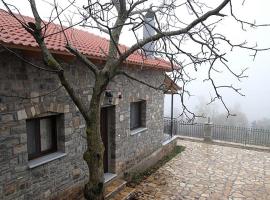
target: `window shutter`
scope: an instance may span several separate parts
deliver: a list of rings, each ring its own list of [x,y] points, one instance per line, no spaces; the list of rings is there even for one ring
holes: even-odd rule
[[[50,116],[46,117],[33,119],[30,119],[26,121],[27,134],[27,143],[29,161],[30,160],[46,154],[57,151],[57,139],[56,120],[56,116]]]

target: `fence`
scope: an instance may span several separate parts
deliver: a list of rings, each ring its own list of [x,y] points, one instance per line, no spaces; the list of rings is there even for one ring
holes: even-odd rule
[[[206,124],[201,123],[191,124],[185,124],[181,122],[174,119],[173,122],[173,132],[172,130],[173,135],[178,135],[192,137],[201,138],[205,138],[205,126],[210,126],[211,138],[213,140],[217,140],[236,143],[240,143],[246,145],[266,146],[270,147],[270,130],[260,129],[241,127],[228,126],[224,125]],[[164,133],[169,134],[171,133],[171,120],[165,117],[164,122]]]

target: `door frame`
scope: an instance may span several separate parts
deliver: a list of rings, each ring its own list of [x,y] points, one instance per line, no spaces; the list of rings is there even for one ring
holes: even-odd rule
[[[105,106],[101,107],[100,122],[100,126],[102,141],[104,142],[104,146],[105,148],[103,153],[107,155],[103,155],[104,173],[114,173],[115,171],[115,157],[114,159],[115,151],[115,106],[113,105],[111,106]]]

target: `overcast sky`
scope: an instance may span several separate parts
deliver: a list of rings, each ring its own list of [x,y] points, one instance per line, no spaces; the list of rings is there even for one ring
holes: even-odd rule
[[[246,74],[250,77],[243,79],[241,83],[237,82],[233,77],[223,73],[217,76],[219,83],[230,83],[237,87],[241,87],[245,97],[243,97],[236,95],[231,91],[224,91],[223,96],[226,102],[232,107],[236,104],[240,105],[243,112],[246,113],[250,121],[266,117],[270,118],[270,105],[269,101],[270,93],[270,78],[269,74],[270,70],[270,52],[259,52],[254,62],[252,57],[249,56],[250,52],[239,50],[235,50],[228,56],[229,64],[233,70],[239,71],[239,69],[249,67]],[[250,42],[251,45],[257,43],[260,48],[270,47],[270,27],[265,28],[263,27],[255,29],[247,28],[246,32],[242,32],[240,24],[236,23],[232,20],[224,20],[220,26],[224,34],[228,36],[232,41],[239,42],[246,40]],[[240,7],[242,1],[237,0],[240,5],[234,10],[237,10],[236,14],[244,19],[251,21],[255,20],[259,24],[270,23],[270,14],[269,10],[270,6],[270,1],[266,0],[260,0],[256,1],[252,0],[246,0],[245,5]],[[196,97],[190,99],[191,105],[196,105],[196,101],[202,96],[209,97],[209,86],[206,84],[202,84],[202,78],[192,84],[190,89]],[[201,77],[205,72],[201,69],[196,77]]]
[[[250,121],[266,117],[270,118],[270,105],[269,101],[270,93],[270,78],[269,74],[270,70],[270,52],[259,52],[254,62],[250,55],[249,57],[250,52],[236,50],[228,55],[229,60],[229,64],[233,70],[239,72],[241,68],[249,68],[247,71],[248,78],[239,83],[231,76],[229,76],[226,72],[215,76],[218,83],[230,83],[237,87],[241,87],[245,97],[243,97],[236,95],[231,91],[223,91],[222,93],[226,102],[232,106],[239,103],[243,112],[246,113]],[[249,41],[251,45],[257,43],[260,48],[270,47],[270,27],[264,27],[256,29],[247,28],[246,32],[242,32],[240,24],[235,22],[230,19],[226,19],[219,25],[219,29],[233,41],[236,42],[241,42],[245,40]],[[243,19],[253,22],[255,19],[258,24],[263,23],[270,23],[270,11],[269,13],[270,4],[270,0],[246,0],[244,6],[241,6],[242,1],[240,0],[233,1],[235,6],[236,14]],[[202,84],[202,80],[205,78],[205,71],[203,67],[196,72],[192,71],[189,73],[198,79],[188,88],[194,96],[188,100],[188,104],[192,109],[197,105],[201,97],[210,99],[211,87],[206,83]],[[31,11],[27,0],[10,0],[7,2],[15,3],[23,15],[31,15]],[[121,38],[120,42],[129,46],[136,41],[128,31],[128,30],[125,30]],[[39,11],[43,17],[48,17],[50,9],[48,5],[39,0],[37,0]],[[208,0],[205,2],[212,4],[212,5],[221,1],[213,0]],[[179,102],[175,101],[176,108]],[[81,3],[86,2],[85,0],[82,0]],[[220,111],[225,111],[221,107]],[[93,32],[100,34],[99,32],[95,31]],[[58,1],[62,3],[66,1]],[[1,8],[4,8],[1,3]]]

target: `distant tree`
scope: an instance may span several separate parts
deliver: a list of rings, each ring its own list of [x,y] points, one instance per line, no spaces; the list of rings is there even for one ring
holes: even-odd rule
[[[246,115],[241,109],[240,103],[239,105],[237,102],[232,109],[230,109],[232,113],[236,113],[234,114],[236,115],[227,117],[227,113],[220,113],[215,116],[212,120],[213,123],[215,124],[219,124],[231,126],[235,126],[248,127],[249,121],[248,123],[248,119]]]
[[[254,121],[251,122],[251,128],[256,128],[257,127],[257,123],[255,119]]]
[[[199,123],[203,123],[207,122],[208,118],[210,118],[210,122],[211,121],[216,118],[216,117],[218,114],[218,105],[214,102],[210,104],[208,104],[209,102],[205,97],[201,96],[200,98],[199,96],[199,104],[196,106],[194,111],[198,117],[197,117],[195,121]]]
[[[226,112],[222,112],[218,111],[220,110],[218,106],[215,102],[210,104],[209,105],[206,99],[207,98],[201,97],[199,99],[199,104],[195,107],[195,111],[198,115],[202,116],[196,118],[195,122],[202,123],[208,122],[208,118],[210,118],[210,122],[216,124],[232,126],[240,126],[247,127],[248,125],[248,119],[246,115],[241,109],[241,108],[240,104],[236,103],[233,108],[230,108],[230,112],[235,114],[234,115],[228,116]]]
[[[253,127],[252,125],[253,128],[268,129],[270,130],[270,118],[262,118],[264,119],[257,120],[252,123]]]

